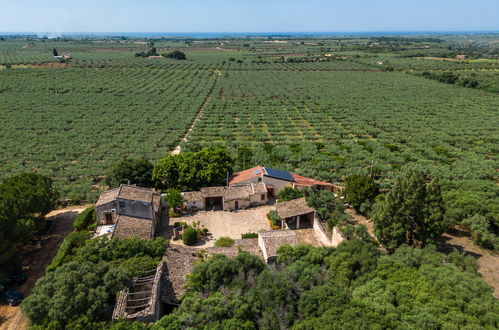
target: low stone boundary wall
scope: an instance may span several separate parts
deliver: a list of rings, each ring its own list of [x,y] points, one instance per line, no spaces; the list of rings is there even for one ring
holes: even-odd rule
[[[346,240],[346,239],[338,228],[336,227],[333,228],[333,232],[331,236],[329,236],[316,214],[313,221],[313,228],[317,238],[324,246],[335,247],[339,245],[342,241]]]

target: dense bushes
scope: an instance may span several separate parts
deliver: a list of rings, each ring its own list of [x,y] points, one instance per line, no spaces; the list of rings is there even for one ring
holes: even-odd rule
[[[388,249],[394,249],[402,244],[406,244],[416,246],[424,246],[429,243],[435,243],[447,227],[444,216],[446,211],[441,191],[439,180],[434,178],[428,183],[424,182],[429,179],[423,173],[411,170],[406,172],[398,178],[392,190],[384,196],[375,204],[373,212],[373,219],[375,226],[375,231],[377,239]]]
[[[162,56],[166,58],[171,58],[179,60],[185,60],[186,58],[186,56],[184,52],[177,50],[167,53],[163,53]]]
[[[69,323],[105,321],[110,320],[116,294],[132,276],[137,276],[156,267],[164,253],[166,243],[164,239],[158,238],[150,240],[144,240],[136,238],[128,239],[101,239],[87,240],[86,232],[82,231],[72,233],[66,238],[52,264],[49,272],[37,282],[32,292],[22,305],[24,312],[33,325],[39,325],[45,328],[63,328]],[[79,318],[83,320],[75,321]]]
[[[474,259],[455,252],[447,256],[437,252],[433,246],[420,249],[409,247],[401,247],[392,255],[383,255],[374,244],[353,240],[341,244],[337,249],[313,247],[306,245],[280,247],[276,266],[266,266],[257,258],[244,252],[233,260],[221,255],[216,255],[196,266],[189,278],[188,291],[179,308],[153,325],[153,329],[206,328],[253,329],[274,329],[293,328],[297,329],[352,328],[400,329],[425,328],[441,329],[470,328],[496,328],[499,317],[499,306],[490,289],[475,272]]]
[[[198,235],[197,231],[193,228],[189,227],[187,227],[184,231],[182,235],[182,240],[185,245],[194,245],[198,240]]]
[[[27,241],[35,232],[46,229],[47,223],[45,216],[54,208],[59,197],[59,192],[53,187],[53,180],[48,177],[34,173],[23,173],[23,174],[12,176],[3,180],[0,184],[0,270],[6,270],[14,264],[17,257],[17,244]]]
[[[146,159],[124,159],[114,164],[107,176],[105,182],[112,188],[118,187],[121,184],[135,184],[142,187],[153,187],[152,176],[153,163]]]
[[[281,225],[281,220],[277,212],[278,211],[273,210],[269,212],[267,216],[272,228],[275,229],[280,229]]]
[[[96,216],[95,207],[93,206],[86,209],[78,215],[72,224],[72,227],[76,230],[80,231],[83,230],[87,230],[89,226],[97,222]]]
[[[80,231],[78,232],[73,232],[68,234],[63,241],[60,246],[56,254],[51,263],[47,266],[46,271],[49,272],[54,270],[63,264],[69,261],[73,258],[75,253],[78,248],[82,247],[87,240],[91,237],[90,233],[87,231]]]
[[[378,188],[376,184],[372,178],[368,176],[364,175],[355,175],[347,177],[345,185],[346,189],[345,194],[345,198],[346,202],[350,204],[355,210],[363,214],[365,214],[369,211],[374,200],[378,193]]]
[[[62,329],[67,321],[76,316],[83,315],[93,321],[106,320],[110,318],[116,294],[125,284],[130,277],[122,268],[113,267],[105,262],[95,263],[87,261],[72,261],[49,273],[39,280],[31,293],[25,300],[22,306],[25,314],[33,325],[51,325]]]

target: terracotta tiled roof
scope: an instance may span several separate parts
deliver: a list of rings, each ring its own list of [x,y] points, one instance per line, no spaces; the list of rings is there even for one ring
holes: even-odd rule
[[[113,233],[112,238],[129,238],[136,237],[144,239],[150,239],[152,236],[152,231],[153,221],[149,219],[145,219],[127,216],[119,215],[117,219],[116,226]]]
[[[295,216],[310,213],[316,211],[307,205],[305,198],[299,198],[288,201],[276,204],[276,209],[281,219],[286,219]]]
[[[260,166],[258,166],[239,172],[235,173],[229,181],[230,186],[231,185],[243,182],[259,177],[263,174],[265,173],[264,168]]]
[[[295,180],[297,185],[304,186],[312,186],[316,185],[327,186],[333,186],[333,184],[327,182],[321,181],[314,179],[298,175],[293,173],[292,175]]]
[[[226,187],[224,195],[224,200],[227,201],[242,199],[248,199],[251,195],[255,194],[254,193],[251,185],[246,185],[242,186],[232,186]]]

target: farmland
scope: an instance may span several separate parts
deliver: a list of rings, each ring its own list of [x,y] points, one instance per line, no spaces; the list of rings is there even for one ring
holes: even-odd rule
[[[0,42],[0,118],[2,122],[0,161],[0,178],[12,173],[35,170],[53,177],[65,197],[75,200],[92,200],[103,188],[103,179],[111,165],[124,157],[143,157],[156,160],[174,149],[191,125],[204,102],[209,99],[187,140],[181,143],[185,150],[193,150],[206,145],[226,145],[235,156],[241,147],[249,147],[252,156],[243,165],[266,164],[333,181],[341,181],[349,174],[361,172],[375,174],[382,186],[387,188],[400,169],[408,165],[429,171],[448,180],[449,192],[455,191],[459,181],[465,186],[484,185],[493,201],[495,189],[499,119],[497,115],[498,47],[493,35],[475,36],[475,42],[456,37],[420,38],[350,37],[271,40],[262,38],[202,39],[99,39],[40,40],[36,38],[7,38]],[[163,52],[179,49],[186,52],[187,60],[137,58],[134,53],[154,47]],[[472,89],[435,80],[444,72],[451,72],[461,81],[469,79],[477,80]],[[60,63],[51,56],[54,48],[73,57],[66,63]],[[468,54],[469,59],[460,62],[453,58],[460,53]]]
[[[64,195],[72,198],[86,196],[99,181],[99,175],[105,174],[113,162],[127,156],[154,158],[167,153],[189,126],[215,78],[213,71],[201,69],[190,70],[180,67],[173,69],[128,68],[116,69],[20,69],[4,70],[0,75],[0,116],[2,123],[0,156],[3,175],[26,170],[36,170],[54,177],[62,189]]]

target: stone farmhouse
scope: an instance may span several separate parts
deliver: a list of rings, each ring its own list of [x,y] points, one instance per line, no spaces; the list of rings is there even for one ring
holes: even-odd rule
[[[156,227],[161,218],[161,195],[152,189],[123,184],[117,188],[109,190],[101,194],[96,204],[97,226],[110,226],[111,233],[111,237],[124,238],[134,237],[145,238],[152,238],[155,233]]]
[[[256,182],[254,183],[242,184],[224,187],[226,186],[210,187],[202,188],[198,191],[184,192],[183,195],[185,201],[183,206],[187,209],[202,209],[210,210],[214,209],[233,210],[248,208],[252,206],[263,205],[268,202],[268,194],[266,185],[262,182]]]
[[[259,182],[265,183],[270,197],[272,197],[278,194],[283,188],[288,187],[299,189],[305,187],[310,187],[315,186],[319,188],[331,191],[335,191],[335,185],[327,182],[305,177],[285,171],[259,166],[257,166],[234,174],[228,181],[229,186]]]

